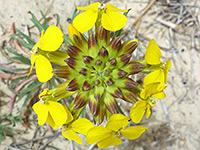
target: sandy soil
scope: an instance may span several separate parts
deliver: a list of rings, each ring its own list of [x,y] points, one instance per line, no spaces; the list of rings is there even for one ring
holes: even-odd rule
[[[141,138],[134,141],[130,141],[126,140],[122,145],[109,148],[107,149],[114,149],[154,150],[198,150],[200,147],[200,127],[199,129],[200,119],[199,115],[200,113],[200,77],[200,71],[199,67],[200,61],[200,17],[200,2],[193,0],[189,2],[184,2],[191,5],[198,5],[198,7],[181,7],[189,13],[196,19],[196,25],[184,25],[185,21],[187,23],[188,18],[177,25],[177,22],[172,19],[166,18],[167,10],[174,8],[159,5],[160,3],[155,4],[142,19],[138,32],[138,39],[141,41],[135,54],[138,58],[143,56],[149,39],[154,38],[161,48],[163,56],[162,59],[172,59],[172,66],[169,72],[168,79],[168,86],[166,90],[167,97],[157,103],[156,107],[153,108],[153,112],[149,120],[143,120],[142,124],[146,125],[149,129]],[[81,6],[85,6],[89,1],[73,0],[37,0],[33,1],[25,0],[0,0],[0,45],[2,46],[4,40],[9,40],[11,24],[14,22],[17,28],[24,32],[27,26],[29,27],[33,25],[30,20],[31,16],[27,11],[31,11],[37,18],[41,18],[40,11],[41,10],[49,16],[52,16],[57,13],[60,17],[60,21],[64,32],[67,33],[68,18],[71,18],[73,12],[76,5]],[[31,129],[26,129],[23,125],[18,124],[13,132],[6,132],[7,136],[4,137],[0,149],[19,149],[17,148],[10,147],[10,144],[22,142],[25,139],[37,138],[43,135],[47,128],[46,126],[42,127],[38,127],[35,122],[33,122],[35,115],[30,115]],[[147,4],[147,0],[138,1],[132,0],[112,0],[109,2],[120,8],[132,8],[129,14],[128,21],[126,27],[129,31],[128,38],[134,38],[136,29],[130,26],[143,10]],[[66,140],[61,135],[57,138],[53,139],[49,145],[56,147],[59,149],[72,149],[72,144],[74,149],[88,149],[89,146],[86,143],[81,147],[76,144]],[[2,79],[0,83],[1,116],[9,110],[9,104],[12,92],[7,89]],[[41,143],[41,141],[36,141],[38,142],[25,144],[31,149],[38,149],[38,147]],[[15,114],[19,113],[18,107],[22,104],[18,103],[13,111]],[[121,104],[125,111],[132,107],[130,105]],[[0,53],[0,64],[7,61]],[[174,24],[176,28],[169,28],[169,22]],[[44,139],[43,143],[47,142],[50,139]],[[54,149],[52,146],[45,149]],[[49,131],[46,135],[52,135]],[[162,23],[163,20],[168,22]]]

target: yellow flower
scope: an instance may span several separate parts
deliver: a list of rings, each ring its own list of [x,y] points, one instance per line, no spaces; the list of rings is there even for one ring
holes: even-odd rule
[[[138,123],[141,121],[146,111],[146,119],[148,119],[151,113],[151,109],[150,111],[151,105],[145,101],[141,100],[142,101],[137,101],[132,108],[130,112],[130,116],[133,122],[137,124]]]
[[[112,115],[106,126],[107,127],[98,126],[94,127],[89,130],[86,138],[86,142],[89,144],[92,144],[98,142],[97,146],[102,149],[108,147],[112,145],[120,145],[122,142],[121,137],[122,135],[127,138],[131,140],[133,140],[139,138],[145,130],[149,129],[148,128],[143,126],[133,126],[126,128],[128,126],[130,119],[127,117],[121,114],[116,114]]]
[[[166,96],[163,90],[166,87],[162,86],[161,88],[160,83],[161,82],[150,83],[146,82],[148,81],[152,82],[149,80],[144,80],[143,89],[140,94],[140,97],[144,100],[137,101],[132,108],[130,112],[130,116],[133,122],[135,123],[139,123],[142,119],[146,111],[146,119],[148,119],[151,113],[151,112],[150,108],[155,104],[157,99],[162,99],[166,97]]]
[[[64,125],[63,128],[62,135],[66,138],[70,140],[74,140],[76,142],[81,145],[83,144],[81,139],[77,133],[84,134],[82,135],[87,135],[88,130],[92,128],[93,127],[95,126],[87,119],[85,118],[79,118],[66,128],[65,127]]]
[[[34,64],[35,64],[36,72],[37,77],[40,82],[46,82],[51,79],[53,75],[52,70],[53,72],[52,66],[49,60],[44,56],[38,52],[39,50],[46,51],[56,51],[61,45],[63,41],[63,35],[62,31],[56,26],[52,25],[48,27],[45,33],[44,34],[44,30],[42,30],[41,37],[39,41],[35,44],[32,50],[31,61],[31,67],[28,76],[30,75],[33,69]]]
[[[122,14],[118,13],[119,12],[126,12],[129,10],[125,10],[119,9],[114,6],[110,4],[102,4],[98,2],[96,2],[84,7],[77,7],[78,10],[84,10],[86,11],[82,13],[75,17],[73,24],[77,30],[83,33],[91,29],[98,20],[99,19],[101,19],[101,23],[102,25],[106,30],[115,31],[119,30],[124,27],[127,21],[127,17]]]
[[[147,83],[160,82],[161,86],[167,83],[167,78],[168,72],[171,66],[171,61],[169,60],[163,62],[162,63],[160,59],[162,55],[161,54],[160,48],[158,46],[155,40],[153,39],[151,39],[147,47],[145,57],[145,61],[146,59],[147,64],[151,65],[151,68],[155,68],[155,71],[152,72],[147,75],[147,77],[145,77],[145,80],[149,80],[145,82]],[[143,86],[145,86],[144,84]]]
[[[73,117],[66,107],[61,104],[57,102],[51,101],[43,102],[45,101],[40,100],[40,101],[34,104],[33,107],[34,112],[38,115],[38,124],[41,125],[42,125],[47,121],[50,126],[55,129],[66,123],[71,122],[73,119]]]

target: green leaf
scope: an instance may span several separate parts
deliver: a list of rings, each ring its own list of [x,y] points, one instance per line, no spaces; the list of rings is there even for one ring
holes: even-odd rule
[[[20,54],[13,50],[7,47],[5,48],[11,53],[12,53],[18,57],[10,57],[10,59],[15,59],[21,61],[22,63],[30,65],[31,64],[29,59]]]
[[[33,13],[29,11],[28,13],[30,13],[32,17],[30,20],[31,20],[38,29],[41,34],[42,29],[43,30],[45,30],[45,29],[39,21],[38,21]]]
[[[118,107],[119,112],[124,115],[125,115],[125,114],[119,105],[117,105]]]
[[[44,24],[43,25],[45,29],[48,27],[48,22],[46,17],[41,10],[40,12],[44,20]]]
[[[16,68],[12,69],[14,68],[10,68],[4,67],[0,65],[0,70],[12,73],[22,71],[27,71],[27,69],[22,69]]]
[[[58,26],[60,22],[60,18],[58,14],[56,14],[57,21],[56,26]]]
[[[85,107],[82,112],[80,116],[83,118],[86,118],[86,107]]]
[[[21,108],[20,113],[21,115],[23,113],[24,109],[26,106],[30,98],[31,98],[34,91],[33,89],[32,92],[31,91],[25,99],[23,103]]]
[[[20,95],[18,99],[16,101],[17,104],[28,92],[34,91],[34,89],[42,85],[44,83],[37,82],[39,83],[35,82],[32,82],[27,88],[20,91]]]
[[[68,37],[65,33],[64,36],[64,40],[67,45],[72,45],[72,43],[69,37],[69,35]]]
[[[32,49],[34,45],[28,43],[19,37],[18,35],[14,34],[9,36],[12,38],[17,39],[18,42],[23,46],[31,50]]]
[[[116,31],[113,36],[112,39],[116,38],[117,37],[121,34],[122,30],[123,29]],[[128,11],[124,13],[123,13],[126,17],[127,15],[131,9],[128,9]]]
[[[24,77],[19,77],[11,81],[8,85],[9,90],[11,88],[13,88],[11,87],[19,81],[23,81],[22,80],[28,77],[26,76],[22,76]]]
[[[32,82],[27,88],[20,91],[20,93],[26,93],[32,91],[39,86],[40,86],[44,83],[38,82],[39,83]]]
[[[77,15],[78,10],[76,9],[75,9],[72,16],[72,23],[74,19]]]
[[[35,44],[34,40],[33,42],[31,38],[22,32],[20,30],[16,29],[17,33],[25,38],[28,42],[28,43],[32,45],[32,48]]]

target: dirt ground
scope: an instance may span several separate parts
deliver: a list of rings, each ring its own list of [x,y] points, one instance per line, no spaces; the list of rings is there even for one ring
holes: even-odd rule
[[[163,56],[162,59],[165,60],[170,59],[172,62],[172,66],[169,72],[168,79],[168,84],[165,91],[167,96],[165,99],[159,101],[156,106],[152,109],[153,112],[149,120],[143,119],[142,124],[150,128],[147,132],[143,134],[141,138],[133,141],[124,140],[123,144],[119,146],[114,146],[106,149],[142,150],[196,150],[200,149],[200,116],[199,118],[200,110],[200,58],[200,0],[163,0],[155,2],[150,9],[147,9],[147,13],[144,13],[140,21],[135,22],[139,16],[143,13],[150,1],[146,0],[136,1],[138,0],[108,0],[108,2],[122,9],[131,9],[128,15],[128,21],[125,27],[126,39],[134,38],[138,38],[140,42],[138,47],[134,54],[134,58],[143,58],[146,47],[150,39],[155,38],[160,47]],[[5,40],[9,41],[10,30],[13,22],[17,28],[26,33],[26,28],[34,25],[30,20],[31,16],[28,12],[31,11],[37,18],[41,18],[40,9],[48,16],[53,16],[57,13],[60,17],[60,23],[64,33],[67,33],[67,26],[76,6],[84,6],[88,4],[88,0],[37,0],[33,1],[27,0],[0,0],[0,46],[2,46]],[[45,149],[50,150],[56,149],[60,150],[87,149],[99,149],[94,145],[90,146],[85,143],[81,147],[74,142],[69,141],[59,135],[52,135],[47,126],[39,127],[34,120],[35,114],[30,115],[31,128],[27,129],[22,124],[18,123],[13,131],[5,132],[7,134],[2,139],[2,143],[0,149],[10,150],[21,149]],[[5,79],[0,79],[0,117],[9,111],[12,92],[7,88]],[[22,104],[17,102],[12,112],[17,115]],[[122,108],[126,113],[132,106],[122,103]],[[0,64],[7,62],[7,59],[0,54]],[[39,138],[46,136],[43,140]],[[34,27],[30,32],[34,32]],[[166,5],[170,3],[172,5]]]

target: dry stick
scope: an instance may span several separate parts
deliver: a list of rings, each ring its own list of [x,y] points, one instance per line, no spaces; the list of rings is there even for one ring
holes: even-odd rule
[[[14,144],[11,144],[11,146],[21,145],[33,142],[40,141],[47,138],[53,138],[53,137],[61,135],[61,132],[56,133],[58,134],[53,135],[49,135],[42,137],[37,138],[25,141]]]
[[[49,140],[41,146],[38,150],[42,150],[46,148],[48,145],[49,144],[54,140],[57,138],[59,138],[57,137],[61,134],[59,133],[60,134],[55,134],[53,138]]]
[[[137,21],[141,21],[142,17],[146,14],[151,7],[156,1],[157,0],[152,0],[142,12],[133,23],[132,26],[133,26],[137,23],[139,22]]]

